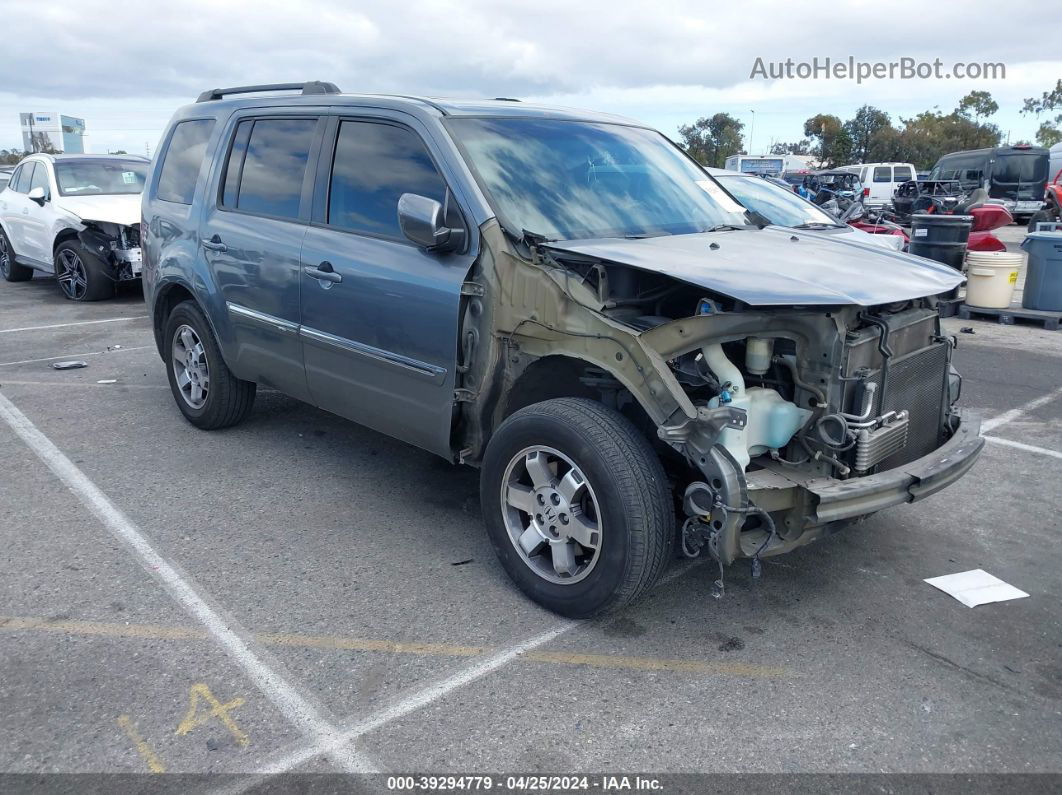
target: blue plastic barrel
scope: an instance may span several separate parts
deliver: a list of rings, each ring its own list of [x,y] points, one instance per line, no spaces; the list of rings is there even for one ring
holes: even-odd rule
[[[1036,231],[1028,234],[1020,246],[1028,253],[1025,284],[1023,293],[1022,306],[1027,309],[1062,312],[1062,223],[1039,223]]]

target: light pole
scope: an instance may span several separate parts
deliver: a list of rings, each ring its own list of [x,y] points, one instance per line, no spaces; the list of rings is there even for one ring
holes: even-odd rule
[[[751,118],[748,149],[748,154],[753,156],[753,150],[752,145],[754,132],[755,118],[755,111],[750,108],[750,113],[752,114]]]

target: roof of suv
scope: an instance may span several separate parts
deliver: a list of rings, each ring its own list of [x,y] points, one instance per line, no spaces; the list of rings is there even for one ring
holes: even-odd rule
[[[513,117],[547,118],[615,123],[644,126],[641,122],[622,116],[563,107],[532,104],[509,98],[479,99],[459,99],[404,95],[336,93],[331,92],[258,94],[250,96],[227,89],[215,89],[225,95],[221,98],[204,98],[211,92],[205,92],[196,104],[198,108],[219,107],[226,110],[246,107],[311,106],[370,106],[396,108],[414,106],[420,111],[436,116]]]
[[[54,162],[59,162],[67,160],[123,160],[136,159],[150,162],[150,160],[143,155],[131,154],[107,154],[65,153],[56,154],[42,153],[34,153],[27,156],[27,159],[31,157],[40,158]]]

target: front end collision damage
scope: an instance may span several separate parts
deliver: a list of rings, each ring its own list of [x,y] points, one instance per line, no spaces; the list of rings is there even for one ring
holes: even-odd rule
[[[126,225],[112,222],[84,219],[80,222],[83,228],[77,232],[78,239],[85,248],[108,266],[107,275],[116,281],[124,281],[141,278],[141,260],[140,231],[138,225]]]
[[[592,396],[623,411],[656,442],[687,516],[684,533],[693,529],[692,548],[704,547],[721,562],[780,554],[807,543],[846,522],[891,505],[922,499],[958,479],[973,465],[983,445],[977,420],[954,411],[958,385],[950,360],[951,342],[940,337],[934,297],[916,297],[883,307],[851,304],[753,306],[687,282],[652,274],[646,293],[665,298],[629,309],[620,285],[629,274],[595,257],[558,253],[536,244],[524,249],[491,220],[482,227],[483,249],[464,289],[461,376],[455,400],[454,449],[458,460],[477,463],[493,429],[511,412],[531,402],[572,393]],[[777,447],[753,447],[748,467],[724,434],[741,436],[750,418],[729,396],[730,382],[720,383],[706,367],[704,353],[710,345],[731,350],[731,360],[740,363],[749,339],[770,340],[769,372],[744,376],[762,393],[776,390],[803,422],[796,434]],[[940,378],[939,443],[922,455],[891,431],[888,423],[907,422],[904,410],[889,407],[910,398],[900,377],[889,379],[889,366],[907,377]],[[856,345],[869,334],[887,351],[890,335],[897,353],[846,371]],[[858,438],[890,442],[862,448],[862,458],[856,457]],[[946,360],[940,373],[927,354],[939,349]],[[820,439],[819,426],[827,416],[840,418],[842,431],[827,423]]]

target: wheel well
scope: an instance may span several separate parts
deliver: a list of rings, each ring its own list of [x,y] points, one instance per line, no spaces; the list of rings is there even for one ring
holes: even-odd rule
[[[590,399],[617,410],[633,422],[640,432],[648,438],[651,444],[659,444],[655,425],[646,411],[631,393],[608,371],[582,360],[562,355],[542,357],[528,365],[518,377],[509,390],[502,419],[527,406],[547,400],[566,397],[580,397]]]
[[[155,299],[153,315],[153,327],[156,343],[161,356],[163,352],[163,333],[165,324],[169,315],[177,305],[187,300],[195,300],[191,291],[181,284],[170,284],[160,290],[159,294]]]
[[[67,228],[60,231],[56,236],[52,247],[53,253],[53,257],[59,246],[63,243],[69,240],[79,240],[79,234],[77,230],[71,228]]]

